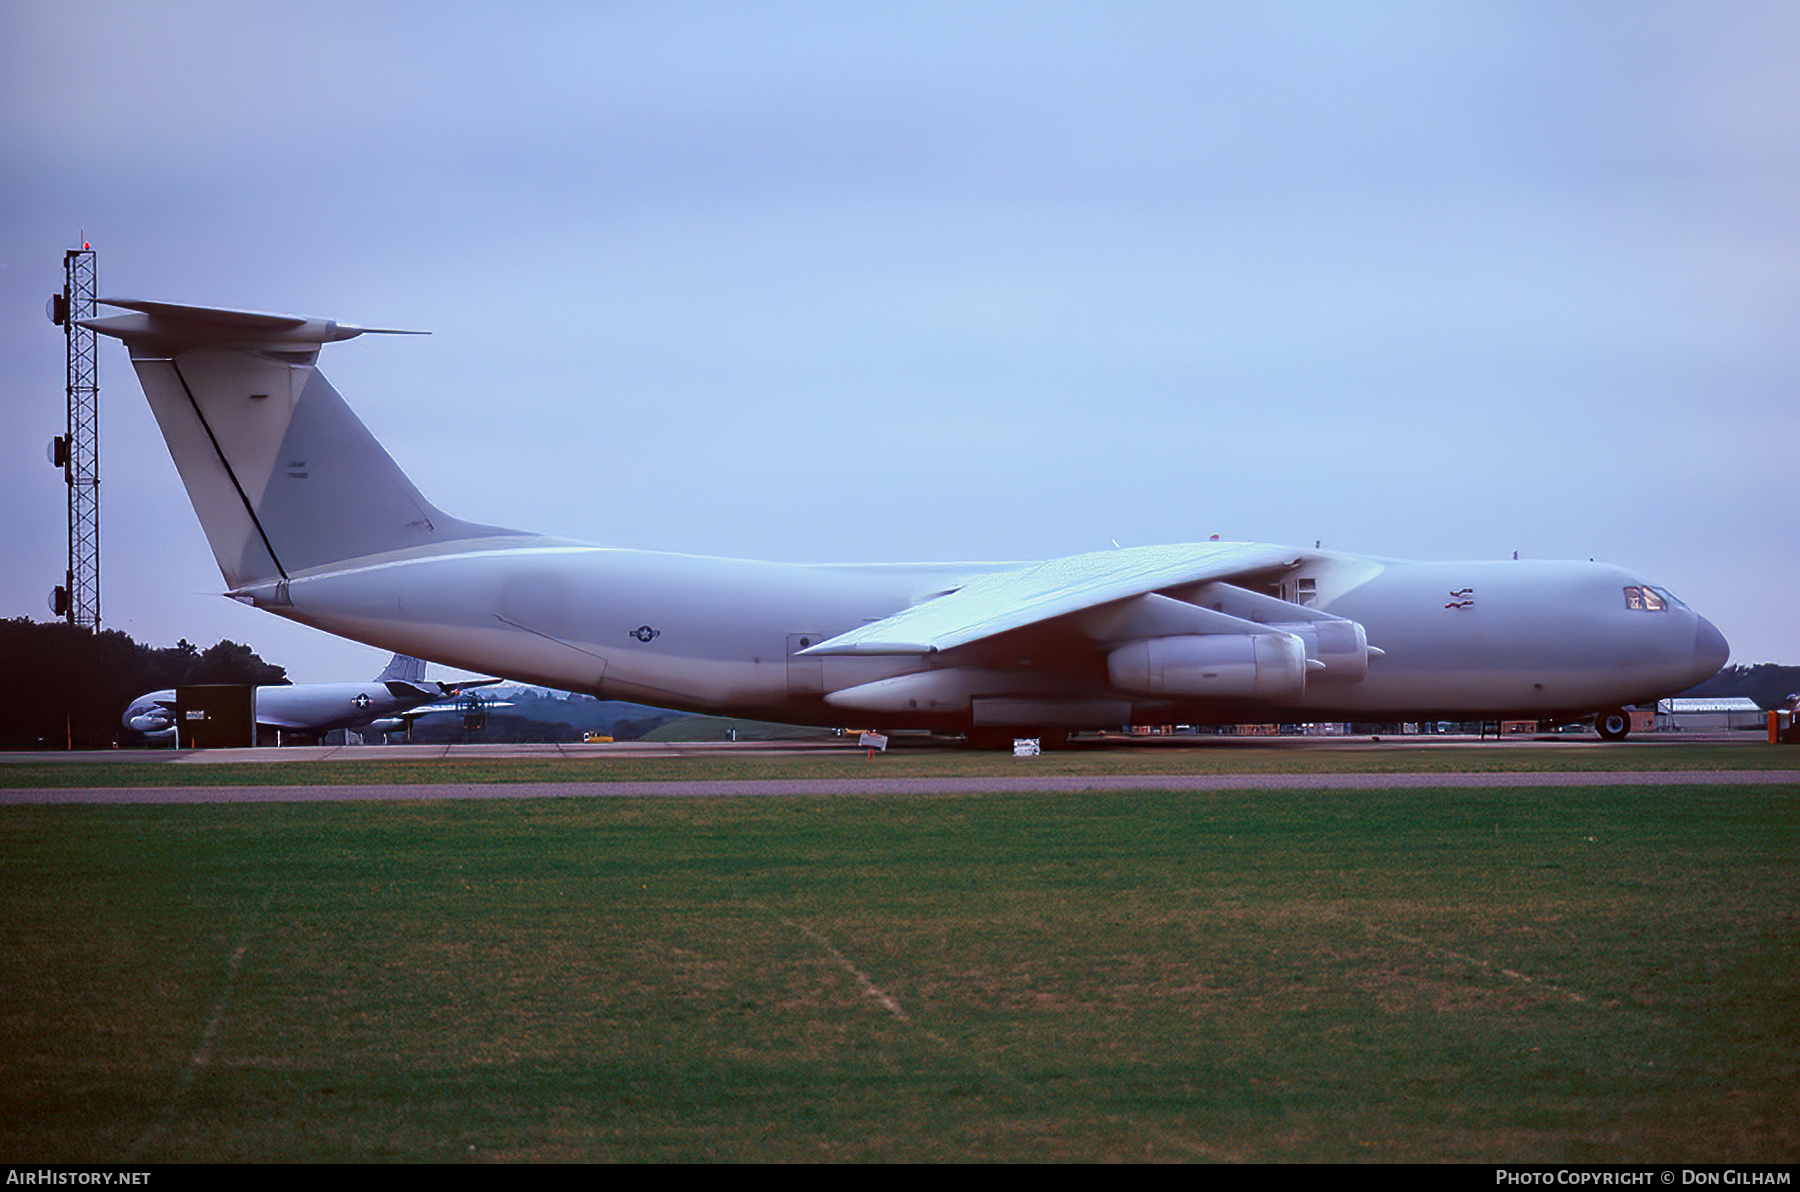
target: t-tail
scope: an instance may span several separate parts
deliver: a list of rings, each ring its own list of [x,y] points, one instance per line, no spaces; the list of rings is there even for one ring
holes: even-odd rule
[[[281,580],[371,556],[517,532],[451,518],[426,500],[315,366],[321,345],[369,333],[407,333],[294,316],[121,299],[100,300],[131,313],[87,319],[81,325],[123,340],[222,573],[232,590]]]

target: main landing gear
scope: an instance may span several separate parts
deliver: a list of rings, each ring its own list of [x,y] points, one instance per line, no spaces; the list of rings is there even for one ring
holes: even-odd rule
[[[1624,740],[1630,731],[1631,723],[1630,717],[1623,709],[1615,708],[1600,712],[1596,716],[1594,722],[1595,731],[1602,739],[1610,742]]]

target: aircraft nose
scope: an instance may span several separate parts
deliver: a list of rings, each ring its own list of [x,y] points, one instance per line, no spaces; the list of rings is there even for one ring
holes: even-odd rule
[[[1730,652],[1728,643],[1721,633],[1710,621],[1703,617],[1697,617],[1694,644],[1695,682],[1701,682],[1713,675],[1726,663]]]

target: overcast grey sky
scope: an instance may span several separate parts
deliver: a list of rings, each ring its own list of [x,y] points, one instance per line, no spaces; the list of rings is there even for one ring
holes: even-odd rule
[[[1790,595],[1800,587],[1800,70],[1800,6],[1787,1],[1178,3],[242,3],[15,0],[0,7],[0,387],[7,408],[0,469],[0,615],[43,618],[64,564],[64,488],[43,452],[63,421],[62,334],[43,317],[67,247],[95,243],[104,294],[283,311],[435,332],[427,339],[364,338],[326,349],[322,367],[433,501],[461,517],[627,546],[796,560],[1031,558],[1213,535],[1420,558],[1598,558],[1638,569],[1717,621],[1739,662],[1800,662]],[[122,350],[103,350],[103,623],[154,645],[244,640],[303,682],[372,676],[384,656],[221,599],[221,581]]]

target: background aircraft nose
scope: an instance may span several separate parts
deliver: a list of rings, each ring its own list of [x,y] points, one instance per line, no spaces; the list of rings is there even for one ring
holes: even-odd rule
[[[1728,643],[1721,633],[1710,621],[1703,617],[1697,617],[1694,645],[1695,672],[1698,676],[1694,682],[1701,682],[1713,675],[1726,663],[1730,653]]]

